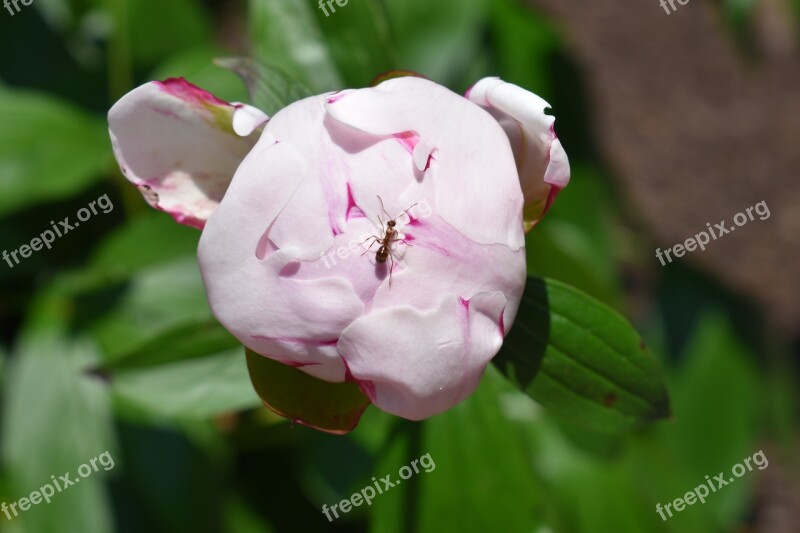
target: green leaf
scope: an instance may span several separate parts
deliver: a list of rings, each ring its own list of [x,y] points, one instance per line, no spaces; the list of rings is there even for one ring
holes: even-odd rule
[[[534,276],[550,278],[566,283],[579,289],[604,303],[613,307],[620,300],[613,273],[607,275],[606,265],[613,262],[606,262],[605,258],[592,253],[592,247],[588,245],[591,239],[581,227],[569,221],[549,216],[526,235],[526,254],[528,273]]]
[[[281,109],[294,102],[312,95],[310,91],[299,82],[277,67],[265,64],[257,60],[246,58],[224,58],[214,61],[217,65],[234,72],[241,77],[248,89],[251,103],[255,106],[271,116]]]
[[[0,216],[4,216],[11,212],[38,202],[60,199],[71,195],[83,189],[101,177],[103,170],[111,168],[112,154],[105,122],[93,118],[67,104],[49,97],[29,92],[0,89]]]
[[[402,421],[406,431],[390,436],[372,475],[379,477],[390,473],[392,480],[398,479],[398,469],[429,453],[435,468],[424,469],[419,462],[419,472],[386,493],[377,497],[372,509],[370,531],[377,533],[390,533],[396,531],[413,531],[421,533],[448,531],[567,531],[552,521],[548,490],[533,469],[533,457],[509,412],[519,410],[508,407],[508,400],[515,397],[525,402],[530,409],[536,406],[513,388],[495,369],[487,368],[478,390],[466,400],[446,412],[419,423]],[[509,494],[525,494],[524,506],[518,499],[508,498]]]
[[[321,8],[316,10],[317,18],[331,53],[348,87],[364,87],[379,73],[398,67],[395,50],[390,38],[389,25],[386,12],[381,2],[376,0],[353,0],[340,7],[335,1],[330,7],[325,5],[328,16]]]
[[[98,370],[102,373],[130,369],[143,368],[200,357],[237,347],[240,343],[213,318],[206,321],[192,322],[169,329],[166,333],[158,334],[151,340],[133,351],[127,352],[124,356],[113,359],[103,364]]]
[[[90,264],[91,270],[107,275],[121,277],[130,277],[142,269],[181,258],[195,258],[200,234],[197,230],[177,223],[167,214],[159,211],[152,210],[143,213],[124,225],[117,228],[94,250]]]
[[[247,364],[253,386],[264,404],[278,414],[301,424],[330,433],[345,434],[355,428],[363,412],[370,402],[355,383],[331,383],[317,379],[297,369],[260,355],[247,349]]]
[[[540,13],[529,6],[515,0],[492,0],[491,20],[496,59],[504,80],[521,86],[538,94],[547,100],[553,94],[551,89],[553,74],[552,55],[556,52],[559,42],[555,31]]]
[[[616,309],[621,299],[617,273],[617,259],[625,239],[614,233],[612,195],[602,175],[592,168],[578,163],[571,166],[572,180],[566,193],[560,194],[543,220],[526,235],[526,257],[529,274],[541,277],[553,278],[578,288]]]
[[[681,462],[681,468],[688,470],[699,482],[705,474],[713,475],[722,471],[730,472],[731,467],[759,450],[761,446],[759,434],[763,421],[764,392],[755,357],[736,336],[730,324],[720,314],[712,312],[702,316],[698,322],[683,355],[683,364],[673,386],[675,421],[668,427],[659,428],[664,442],[668,445],[672,462]],[[757,477],[753,474],[748,474],[714,497],[714,501],[708,503],[720,523],[719,530],[733,530],[748,499],[748,495]],[[658,496],[667,500],[666,490]]]
[[[253,509],[249,508],[244,500],[237,495],[229,496],[225,504],[225,531],[232,533],[274,533],[276,530],[268,524],[264,522],[262,517],[256,513]]]
[[[343,84],[326,45],[322,38],[310,4],[304,1],[266,0],[250,0],[248,18],[254,56],[258,61],[277,67],[317,93],[341,89]]]
[[[489,6],[485,0],[438,0],[434,2],[427,0],[385,0],[385,4],[393,35],[397,44],[399,57],[398,67],[415,71],[449,87],[464,82],[464,72],[472,65],[482,46],[482,32]],[[477,79],[467,80],[467,84],[474,83]]]
[[[128,18],[128,33],[130,37],[132,55],[137,65],[150,65],[162,59],[166,54],[196,46],[210,44],[213,40],[213,27],[210,16],[193,0],[172,0],[168,2],[156,3],[149,0],[128,0],[123,4]]]
[[[86,373],[86,369],[97,361],[97,351],[91,340],[84,337],[70,338],[65,334],[63,325],[40,324],[32,327],[27,326],[7,372],[3,399],[2,458],[10,476],[9,496],[16,499],[27,495],[50,481],[51,475],[76,474],[78,468],[108,450],[116,457],[112,444],[111,411],[107,391],[103,384]],[[24,531],[111,531],[112,519],[109,497],[104,488],[106,473],[101,469],[77,485],[55,495],[49,505],[43,502],[13,520]]]
[[[115,398],[155,416],[185,419],[203,419],[233,411],[256,407],[261,404],[250,383],[241,347],[220,354],[141,369],[114,372],[111,376],[111,389]]]
[[[670,411],[664,376],[659,365],[636,332],[624,318],[603,304],[564,284],[549,279],[529,278],[516,319],[500,352],[493,362],[514,383],[539,403],[577,423],[606,432],[626,430],[669,415]]]
[[[85,328],[94,333],[103,350],[104,362],[96,369],[99,373],[151,366],[215,354],[239,346],[238,341],[215,320],[206,301],[203,285],[194,255],[199,234],[196,230],[176,224],[162,213],[148,212],[116,230],[94,253],[88,269],[59,277],[54,286],[60,296],[70,301],[75,328]]]
[[[78,319],[91,323],[91,329],[102,346],[105,361],[117,361],[139,350],[147,350],[159,339],[190,331],[194,328],[202,329],[213,325],[213,318],[206,299],[196,260],[192,257],[182,260],[145,269],[133,278],[119,280],[97,290],[80,295],[75,301],[79,310]],[[162,350],[165,357],[169,357],[168,350]]]

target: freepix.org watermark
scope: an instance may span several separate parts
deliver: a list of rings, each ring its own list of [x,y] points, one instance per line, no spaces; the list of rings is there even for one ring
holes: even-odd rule
[[[337,12],[335,6],[334,8],[334,3],[340,7],[344,7],[348,4],[349,0],[319,0],[318,6],[320,10],[322,10],[326,17],[330,17],[329,9],[333,13]]]
[[[402,480],[406,480],[410,478],[415,474],[420,474],[420,465],[427,474],[435,470],[436,466],[429,452],[419,458],[414,460],[408,465],[401,467],[399,471],[400,480],[392,481],[391,474],[385,476],[378,480],[374,477],[372,478],[373,484],[365,487],[360,491],[353,494],[349,499],[345,499],[340,502],[329,507],[326,505],[322,505],[322,512],[331,523],[334,520],[330,513],[332,512],[335,518],[340,518],[337,509],[343,513],[347,513],[354,507],[361,506],[365,501],[369,507],[376,495],[385,493],[392,488],[401,484]]]
[[[13,16],[21,10],[18,4],[22,4],[24,6],[30,6],[33,2],[33,0],[3,0],[3,6],[7,9],[9,13]]]
[[[744,464],[738,463],[732,467],[731,472],[735,477],[726,477],[724,472],[721,472],[712,478],[708,475],[705,476],[706,482],[697,486],[693,490],[688,492],[681,498],[677,498],[672,502],[666,504],[662,507],[658,502],[656,506],[656,511],[664,522],[668,519],[664,512],[665,510],[669,518],[673,516],[671,508],[678,512],[684,510],[687,505],[691,506],[699,500],[701,503],[705,503],[705,498],[710,494],[716,492],[725,486],[731,483],[753,469],[751,461],[755,463],[759,470],[763,470],[767,467],[769,463],[763,451],[760,450],[751,457],[746,457],[743,461]]]
[[[676,2],[682,6],[689,4],[689,0],[660,0],[660,6],[663,7],[665,11],[668,15],[677,10],[677,8],[675,4]],[[671,6],[671,11],[669,10]]]
[[[3,260],[7,263],[10,268],[20,264],[20,258],[25,259],[29,258],[33,252],[39,251],[44,247],[51,249],[53,243],[56,239],[65,235],[79,226],[80,222],[85,222],[98,213],[97,207],[99,207],[102,213],[108,214],[115,208],[106,193],[96,200],[89,203],[88,207],[81,208],[77,213],[78,222],[70,223],[70,217],[66,217],[57,224],[51,220],[52,230],[48,229],[43,232],[37,237],[32,239],[30,244],[25,244],[10,252],[3,250],[2,255]]]
[[[44,502],[49,503],[54,496],[70,487],[79,483],[81,479],[86,478],[99,471],[99,465],[106,471],[113,469],[115,465],[114,460],[108,450],[98,456],[89,460],[87,464],[82,464],[78,469],[78,477],[72,477],[69,472],[58,477],[50,475],[52,483],[47,483],[31,493],[28,497],[21,498],[17,501],[9,503],[4,502],[0,503],[0,509],[5,515],[9,521],[19,516],[17,509],[21,512],[27,511],[32,506]]]
[[[710,242],[732,232],[738,227],[743,226],[749,222],[755,220],[753,213],[754,211],[761,221],[767,220],[771,214],[769,209],[765,201],[761,201],[753,206],[749,207],[743,212],[738,213],[733,217],[733,221],[736,227],[726,227],[726,221],[722,221],[712,227],[711,223],[707,223],[708,232],[702,231],[694,236],[689,238],[683,243],[675,245],[671,248],[665,250],[657,249],[655,254],[663,266],[665,266],[664,255],[668,262],[671,263],[672,259],[671,254],[678,258],[682,257],[685,253],[695,251],[698,247],[703,252],[706,245]]]

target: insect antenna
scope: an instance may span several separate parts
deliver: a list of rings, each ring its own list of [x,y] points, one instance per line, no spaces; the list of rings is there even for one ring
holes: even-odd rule
[[[384,204],[380,195],[376,195],[379,200],[383,213],[386,214],[387,218],[387,220],[392,220],[392,218],[385,209]]]

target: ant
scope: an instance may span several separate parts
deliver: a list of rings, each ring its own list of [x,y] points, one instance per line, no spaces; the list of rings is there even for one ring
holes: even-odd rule
[[[389,275],[389,285],[391,286],[394,261],[391,246],[393,242],[402,242],[408,246],[412,246],[404,239],[398,239],[398,232],[396,228],[396,219],[408,213],[414,207],[419,203],[414,204],[394,218],[390,218],[390,215],[386,211],[381,197],[377,195],[383,212],[388,217],[385,230],[380,214],[378,217],[381,227],[382,237],[373,235],[361,243],[361,245],[372,239],[370,246],[360,255],[363,255],[370,251],[373,245],[377,242],[381,245],[375,254],[377,264],[385,264],[388,258],[390,260]]]

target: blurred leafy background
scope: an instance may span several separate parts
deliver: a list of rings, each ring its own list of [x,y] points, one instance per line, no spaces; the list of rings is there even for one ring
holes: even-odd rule
[[[791,333],[778,327],[747,299],[685,261],[662,268],[652,256],[656,243],[631,214],[618,183],[598,152],[582,66],[569,55],[562,29],[536,9],[511,0],[353,0],[326,17],[314,2],[297,0],[36,0],[16,14],[0,12],[0,249],[13,250],[103,194],[111,196],[115,210],[93,218],[12,269],[0,262],[0,501],[12,502],[109,449],[117,466],[8,521],[0,514],[0,530],[9,532],[204,531],[214,532],[397,531],[633,532],[797,531],[797,526],[798,350]],[[211,63],[214,58],[250,54],[281,67],[316,92],[368,85],[377,74],[395,68],[413,69],[461,93],[481,76],[496,75],[536,92],[553,104],[557,130],[573,164],[573,179],[543,223],[528,235],[529,272],[570,282],[630,317],[668,371],[674,418],[630,435],[602,435],[568,424],[538,407],[490,368],[476,395],[450,411],[421,423],[408,423],[370,407],[354,433],[340,438],[292,425],[263,409],[249,382],[242,350],[214,320],[207,305],[194,256],[199,233],[149,209],[116,168],[106,130],[105,112],[123,93],[146,81],[179,75],[229,101],[248,100],[239,78]],[[437,466],[329,524],[320,510],[428,452]],[[654,510],[763,448],[771,464],[663,522]],[[752,2],[730,1],[721,6],[735,34],[745,26]]]

